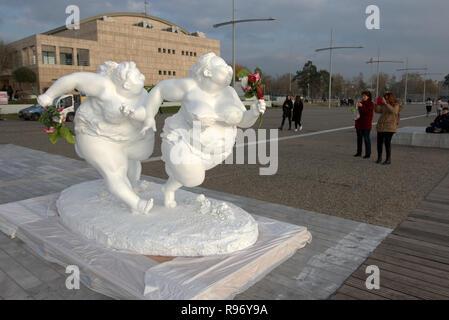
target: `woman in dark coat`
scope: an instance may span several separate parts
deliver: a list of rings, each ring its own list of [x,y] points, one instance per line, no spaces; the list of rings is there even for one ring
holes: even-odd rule
[[[286,99],[283,104],[283,117],[281,125],[278,130],[282,130],[285,122],[285,119],[288,118],[289,124],[289,130],[291,130],[291,126],[293,103],[290,95],[289,94],[286,98]]]
[[[302,119],[303,106],[304,108],[303,102],[300,96],[296,96],[293,108],[293,115],[292,119],[295,123],[295,132],[298,131],[298,125],[300,131],[302,130],[301,117]]]
[[[364,159],[370,158],[371,152],[371,147],[370,132],[372,128],[372,123],[375,105],[372,101],[372,97],[371,92],[365,90],[362,94],[362,101],[358,102],[357,106],[360,117],[355,121],[355,126],[357,134],[357,152],[354,156],[359,158],[362,154],[362,146],[363,140],[365,143],[365,154]]]

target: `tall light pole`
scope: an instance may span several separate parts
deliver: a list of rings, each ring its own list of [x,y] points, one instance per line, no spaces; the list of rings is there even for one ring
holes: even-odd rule
[[[147,6],[149,5],[148,0],[145,0],[144,3],[145,11],[145,15],[149,15],[147,13]]]
[[[330,53],[329,58],[329,68],[330,72],[329,77],[329,97],[328,108],[330,109],[331,108],[331,104],[332,84],[332,54],[333,50],[342,49],[348,49],[352,48],[357,49],[365,48],[362,46],[355,47],[349,46],[333,46],[333,28],[331,28],[331,31],[330,46],[326,48],[320,48],[315,50],[315,52],[325,51],[329,50]]]
[[[379,67],[380,63],[403,63],[403,61],[385,60],[380,60],[380,48],[378,51],[378,55],[377,60],[372,59],[374,58],[370,58],[370,60],[365,63],[370,64],[372,64],[371,65],[375,63],[377,64],[377,78],[376,93],[376,97],[380,96],[379,95],[379,80],[380,74]]]
[[[400,69],[395,70],[398,71],[405,71],[406,73],[405,85],[404,100],[404,104],[407,104],[407,99],[408,75],[409,71],[413,70],[416,71],[420,71],[424,70],[427,71],[427,69],[426,67],[422,68],[409,68],[408,65],[408,58],[406,58],[406,68]]]
[[[253,19],[235,20],[235,15],[236,9],[235,4],[235,0],[233,0],[233,6],[232,21],[225,22],[213,25],[214,28],[217,28],[226,25],[232,24],[233,26],[233,32],[232,53],[233,74],[232,86],[235,87],[235,76],[236,78],[235,69],[235,56],[236,58],[235,49],[235,25],[238,23],[250,22],[263,21],[271,21],[276,20],[276,19],[272,17],[263,19]]]
[[[424,76],[424,80],[423,97],[423,103],[425,103],[426,89],[426,76],[431,75],[442,75],[442,73],[422,73],[418,74]]]

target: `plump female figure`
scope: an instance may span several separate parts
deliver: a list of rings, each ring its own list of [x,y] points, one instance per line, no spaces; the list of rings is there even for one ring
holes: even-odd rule
[[[148,94],[144,88],[145,76],[139,72],[134,62],[124,62],[120,64],[113,62],[107,62],[99,67],[99,74],[84,72],[74,73],[60,78],[43,94],[38,97],[38,102],[43,106],[51,105],[54,99],[59,96],[75,89],[89,96],[81,105],[76,113],[74,121],[75,127],[75,148],[78,155],[83,158],[101,174],[109,191],[116,197],[128,205],[135,214],[147,214],[153,206],[153,200],[142,199],[134,192],[133,187],[139,181],[141,173],[141,160],[145,160],[152,154],[154,145],[154,134],[153,130],[142,132],[143,123],[126,117],[120,110],[123,106],[143,104]],[[146,120],[146,126],[154,128],[154,118]]]
[[[155,123],[151,120],[164,100],[173,101],[181,101],[181,107],[178,113],[166,119],[162,134],[162,156],[169,179],[163,187],[165,198],[165,206],[171,208],[176,206],[174,195],[176,190],[183,186],[192,187],[202,184],[205,178],[205,172],[219,164],[231,154],[234,146],[238,127],[247,128],[253,125],[261,113],[265,112],[265,104],[263,100],[254,103],[250,110],[246,109],[234,89],[229,86],[233,75],[233,71],[224,60],[213,53],[209,53],[199,58],[198,62],[190,69],[190,78],[178,79],[173,79],[162,81],[150,91],[146,105],[135,110],[124,110],[132,119],[142,120],[146,119],[144,131]]]

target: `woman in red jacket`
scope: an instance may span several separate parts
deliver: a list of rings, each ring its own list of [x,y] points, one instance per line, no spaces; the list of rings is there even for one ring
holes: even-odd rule
[[[359,158],[362,154],[362,139],[365,143],[365,156],[362,158],[366,159],[370,158],[371,152],[371,147],[370,132],[372,128],[372,123],[374,111],[374,104],[372,101],[372,97],[371,92],[365,90],[362,94],[362,101],[358,102],[357,106],[360,117],[355,121],[355,126],[357,133],[357,152],[354,156]]]

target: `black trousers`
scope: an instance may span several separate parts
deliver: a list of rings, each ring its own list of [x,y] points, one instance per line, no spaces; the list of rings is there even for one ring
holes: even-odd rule
[[[371,146],[370,131],[372,130],[368,130],[356,129],[357,135],[357,154],[362,154],[362,144],[364,140],[365,146],[365,155],[370,157],[371,153]]]
[[[391,159],[391,141],[394,133],[392,132],[378,132],[377,135],[377,146],[378,158],[382,158],[383,144],[385,144],[386,154],[386,159],[389,160]]]
[[[283,115],[282,123],[281,124],[280,128],[283,129],[286,118],[288,118],[289,124],[289,129],[291,129],[292,122],[291,115]]]
[[[300,113],[294,116],[296,117],[293,118],[295,125],[295,129],[297,129],[297,128],[302,126],[301,120],[302,116],[302,112]]]

